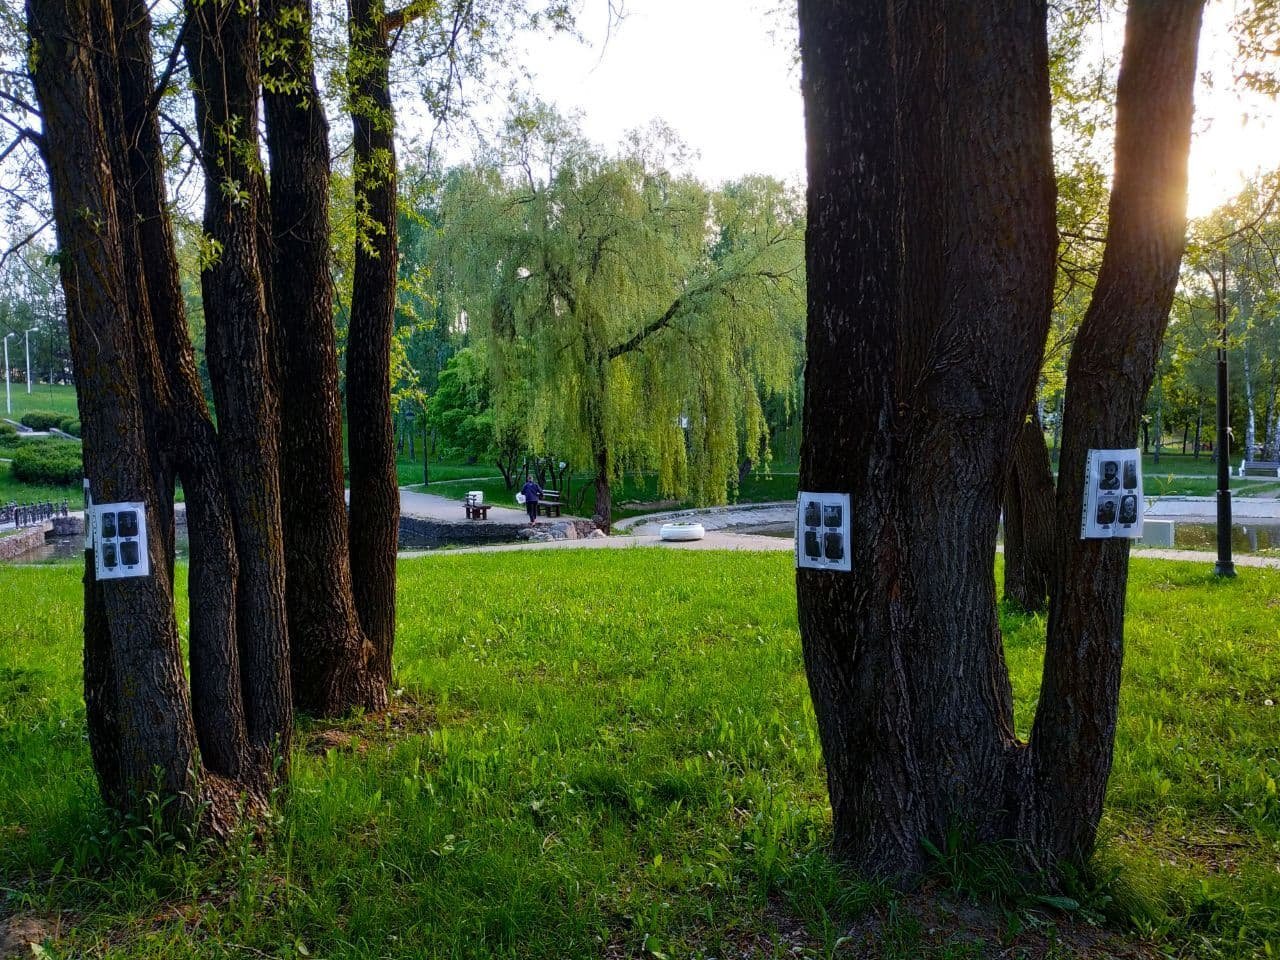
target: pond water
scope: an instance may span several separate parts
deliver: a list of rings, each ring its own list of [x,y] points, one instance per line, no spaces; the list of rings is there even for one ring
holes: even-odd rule
[[[1274,522],[1234,524],[1232,528],[1233,550],[1240,553],[1253,553],[1280,548],[1280,523]],[[1216,550],[1216,525],[1211,523],[1181,523],[1174,521],[1174,547],[1178,549],[1210,551]],[[754,525],[741,525],[724,528],[729,533],[759,535],[790,539],[794,534],[794,524],[785,522]]]

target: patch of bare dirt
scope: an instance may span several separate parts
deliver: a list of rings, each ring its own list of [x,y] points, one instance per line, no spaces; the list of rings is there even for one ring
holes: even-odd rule
[[[31,958],[36,955],[36,948],[57,938],[61,925],[59,920],[29,915],[21,915],[0,921],[0,960],[18,960],[18,958]]]
[[[412,736],[422,735],[438,727],[438,717],[434,706],[403,695],[393,701],[387,709],[379,713],[366,715],[336,726],[312,729],[302,734],[303,747],[309,754],[321,756],[330,750],[363,754],[373,745],[389,745]]]

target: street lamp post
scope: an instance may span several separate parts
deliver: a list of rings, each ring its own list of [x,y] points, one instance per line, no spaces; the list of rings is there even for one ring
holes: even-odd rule
[[[17,335],[13,333],[8,333],[4,338],[5,383],[6,403],[6,414],[12,414],[10,391],[10,373],[8,343],[9,339]]]
[[[32,383],[30,353],[30,343],[29,336],[31,332],[38,332],[38,328],[30,328],[25,331],[24,339],[25,345],[26,369],[27,389],[27,393],[31,395],[32,389]]]

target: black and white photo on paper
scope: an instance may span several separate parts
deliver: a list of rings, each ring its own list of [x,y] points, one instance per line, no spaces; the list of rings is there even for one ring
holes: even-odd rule
[[[1126,494],[1121,498],[1119,512],[1119,523],[1129,525],[1136,523],[1138,514],[1137,499],[1136,495],[1130,494]]]
[[[798,496],[796,564],[798,568],[821,569],[831,571],[851,571],[850,542],[850,498],[848,493],[821,493],[801,491]]]
[[[1137,449],[1090,449],[1086,460],[1084,496],[1081,506],[1081,537],[1087,539],[1119,537],[1132,539],[1141,537],[1143,513],[1142,472],[1140,454]]]
[[[1120,483],[1119,468],[1120,466],[1118,461],[1110,460],[1102,462],[1102,475],[1098,485],[1101,490],[1114,490],[1119,489]]]

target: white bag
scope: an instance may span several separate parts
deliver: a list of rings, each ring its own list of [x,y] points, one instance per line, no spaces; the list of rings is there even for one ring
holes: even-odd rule
[[[517,503],[522,505],[526,503],[526,499],[525,495],[521,492],[516,494],[515,498]]]

